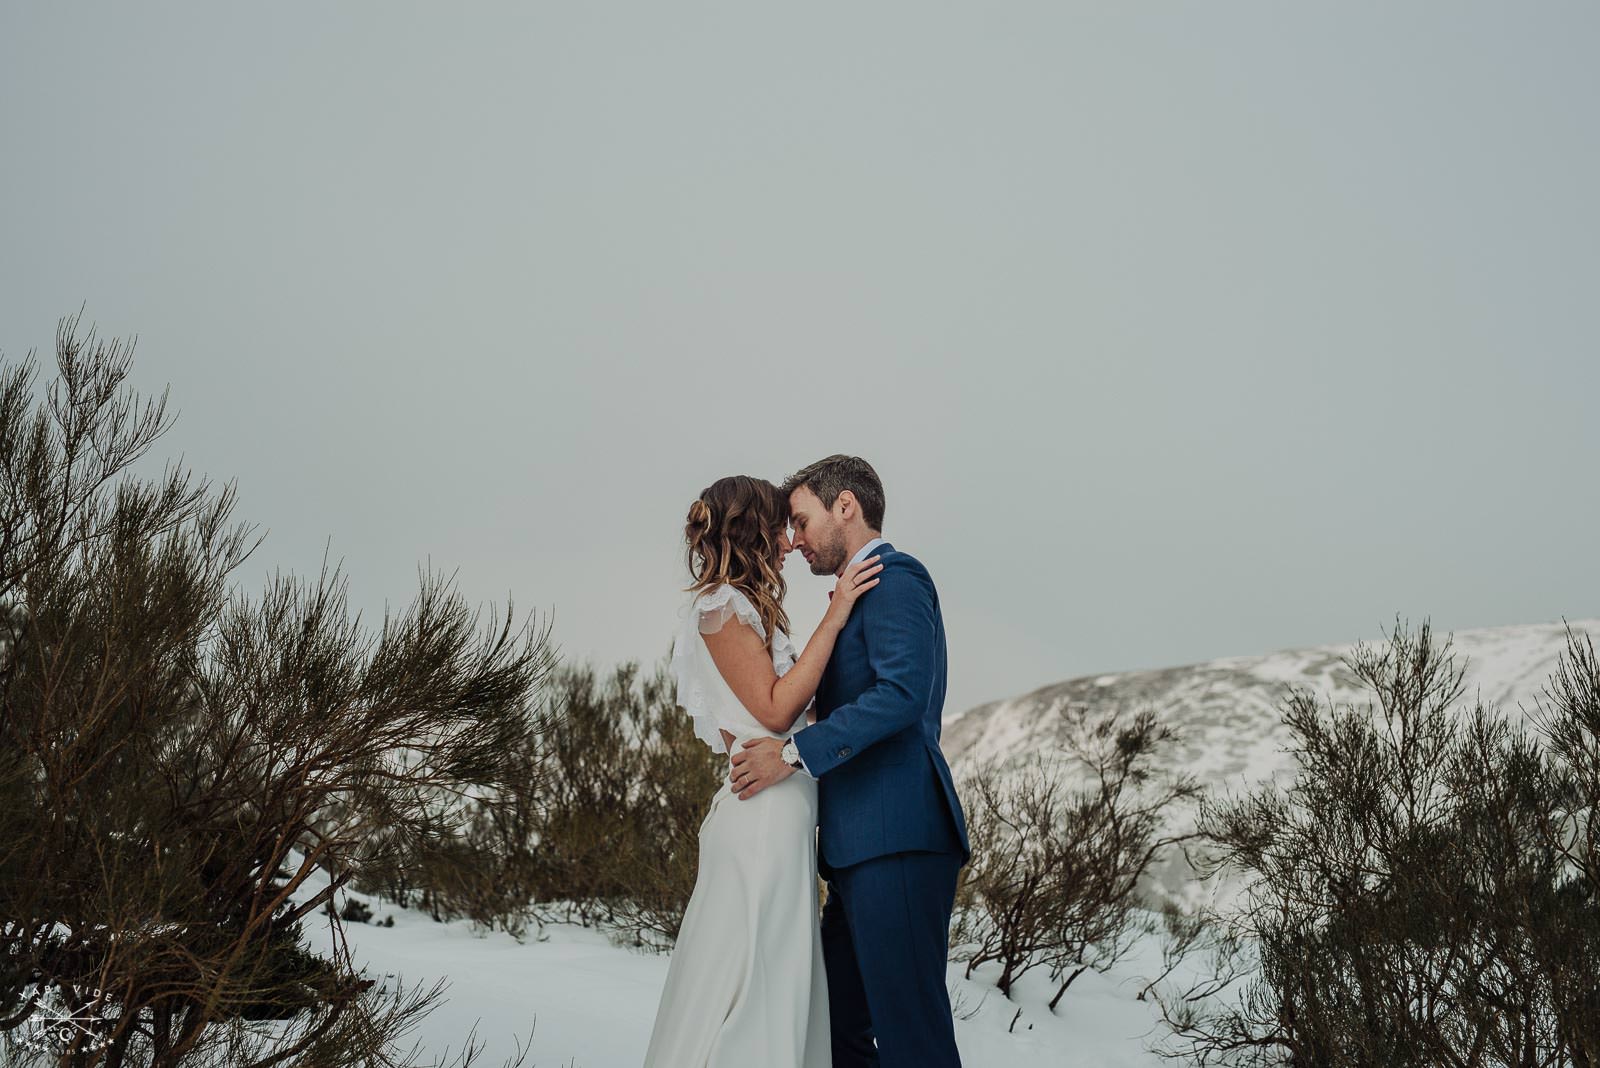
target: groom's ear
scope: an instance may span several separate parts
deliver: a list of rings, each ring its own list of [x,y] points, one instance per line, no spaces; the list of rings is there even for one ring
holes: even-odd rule
[[[851,490],[841,490],[837,496],[835,507],[839,514],[841,521],[847,520],[849,515],[859,510],[859,503]]]

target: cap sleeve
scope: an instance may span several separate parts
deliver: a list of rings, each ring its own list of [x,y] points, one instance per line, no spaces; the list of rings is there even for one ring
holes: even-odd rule
[[[695,734],[716,753],[728,751],[720,732],[723,722],[740,722],[749,717],[718,672],[699,634],[719,631],[730,619],[749,624],[764,639],[765,633],[757,610],[747,597],[730,585],[724,584],[694,596],[687,611],[680,610],[678,629],[673,645],[671,667],[676,683],[676,701],[692,718]]]
[[[758,610],[744,594],[729,584],[723,584],[697,598],[695,609],[698,616],[698,629],[701,634],[718,633],[731,618],[750,626],[765,640],[765,632]]]

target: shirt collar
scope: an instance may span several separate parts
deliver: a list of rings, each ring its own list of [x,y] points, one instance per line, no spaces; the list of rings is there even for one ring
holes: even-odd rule
[[[850,560],[846,566],[860,561],[871,555],[876,548],[881,545],[886,544],[886,540],[880,536],[872,539],[860,548]]]

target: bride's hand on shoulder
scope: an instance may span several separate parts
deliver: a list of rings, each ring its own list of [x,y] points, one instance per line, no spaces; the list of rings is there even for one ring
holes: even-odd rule
[[[840,625],[847,619],[855,603],[865,592],[878,584],[877,574],[884,568],[876,555],[849,565],[839,578],[829,604],[828,615]]]

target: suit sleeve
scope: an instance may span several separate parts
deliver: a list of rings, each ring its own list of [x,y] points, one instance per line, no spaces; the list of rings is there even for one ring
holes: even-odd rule
[[[853,610],[863,613],[863,635],[873,682],[854,701],[836,708],[824,719],[795,733],[794,742],[808,771],[817,778],[882,740],[919,722],[926,711],[932,690],[936,632],[933,590],[925,576],[908,567],[885,567],[878,586],[861,596]]]

